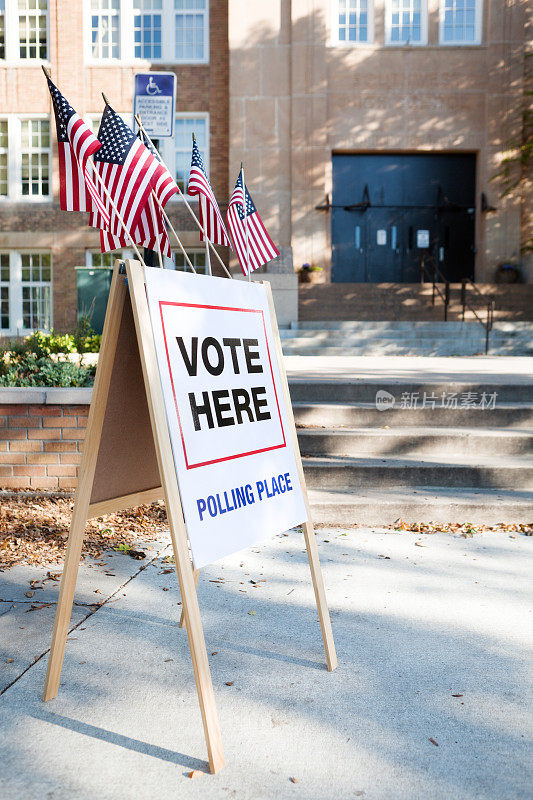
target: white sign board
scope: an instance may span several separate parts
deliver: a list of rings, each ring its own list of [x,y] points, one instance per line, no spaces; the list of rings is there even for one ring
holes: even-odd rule
[[[165,404],[185,520],[193,554],[194,566],[198,568],[288,529],[306,520],[307,516],[296,464],[275,349],[266,290],[261,284],[147,268],[146,287]]]
[[[430,244],[430,231],[423,229],[417,229],[417,248],[429,248]]]
[[[153,138],[173,137],[175,109],[176,85],[176,74],[171,72],[135,73],[134,98],[134,115],[140,115],[142,124],[149,136]]]
[[[387,233],[386,229],[378,229],[377,232],[377,245],[381,246],[386,245],[387,241]]]

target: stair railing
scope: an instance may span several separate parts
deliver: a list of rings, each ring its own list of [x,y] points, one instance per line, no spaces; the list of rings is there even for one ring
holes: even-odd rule
[[[444,306],[444,321],[448,321],[448,310],[450,303],[450,284],[438,268],[434,257],[427,255],[423,255],[420,261],[421,283],[424,283],[427,275],[432,285],[432,304],[434,307],[437,294],[443,300]],[[444,293],[438,284],[439,279],[444,285]]]
[[[466,307],[473,313],[475,318],[485,328],[485,354],[488,354],[490,341],[490,333],[493,327],[495,301],[493,297],[488,298],[479,290],[474,281],[469,278],[463,278],[461,284],[462,321],[465,320]],[[484,320],[479,316],[475,308],[467,301],[467,284],[469,289],[473,290],[478,295],[487,303],[486,308],[486,319]]]
[[[495,302],[493,297],[488,298],[481,292],[472,279],[464,277],[461,282],[461,293],[462,321],[464,322],[467,308],[471,311],[477,321],[481,324],[485,331],[485,354],[489,353],[490,333],[493,327]],[[421,283],[424,283],[427,275],[432,283],[432,304],[434,307],[437,294],[444,302],[444,321],[448,321],[448,310],[450,303],[450,284],[437,266],[435,256],[427,254],[422,256],[420,263]],[[486,320],[481,317],[467,299],[467,290],[471,290],[486,302]],[[444,286],[444,293],[438,284],[439,278]]]

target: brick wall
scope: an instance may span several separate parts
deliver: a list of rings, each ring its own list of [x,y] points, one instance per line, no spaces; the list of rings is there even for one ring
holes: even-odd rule
[[[89,405],[54,405],[8,404],[0,406],[0,488],[7,489],[21,488],[44,489],[72,489],[76,487],[78,466],[81,460],[81,448],[84,437]]]

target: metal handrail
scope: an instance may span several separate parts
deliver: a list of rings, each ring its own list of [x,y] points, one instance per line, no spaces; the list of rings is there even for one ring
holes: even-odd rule
[[[425,276],[429,274],[432,284],[432,305],[435,306],[435,299],[437,295],[444,301],[444,321],[448,321],[448,310],[450,302],[450,283],[438,268],[434,256],[423,256],[420,262],[421,278],[421,282],[424,283]],[[466,307],[472,312],[475,318],[482,326],[485,330],[485,354],[488,354],[490,342],[490,333],[493,327],[494,317],[495,300],[492,296],[487,300],[486,315],[486,321],[481,318],[474,307],[467,301],[467,284],[471,284],[468,288],[473,289],[476,294],[486,301],[486,296],[481,292],[472,279],[468,278],[463,278],[461,282],[461,291],[462,321],[465,321]],[[444,294],[441,290],[437,283],[437,277],[441,280],[444,285]],[[426,264],[426,260],[430,261],[429,269]]]
[[[472,279],[468,278],[463,278],[461,282],[462,321],[464,322],[466,309],[467,307],[474,315],[477,320],[485,329],[485,354],[488,354],[490,341],[489,342],[490,333],[493,327],[495,301],[493,297],[490,297],[487,303],[486,314],[486,321],[483,321],[474,308],[468,302],[466,298],[467,283],[470,283],[472,288],[486,301],[486,298],[476,285]]]
[[[424,283],[425,276],[429,273],[432,285],[432,305],[435,306],[435,300],[437,293],[444,303],[444,321],[447,321],[448,317],[448,309],[450,301],[450,285],[438,268],[433,257],[431,260],[431,266],[429,270],[426,266],[426,256],[423,256],[420,261],[421,277],[421,282]],[[439,277],[444,284],[444,294],[440,289],[437,283],[437,277]]]

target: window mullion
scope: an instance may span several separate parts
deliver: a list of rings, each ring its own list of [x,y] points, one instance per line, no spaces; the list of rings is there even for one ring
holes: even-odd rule
[[[121,0],[120,7],[120,17],[119,21],[120,29],[120,60],[130,63],[134,61],[134,49],[133,0]]]
[[[18,13],[17,0],[6,0],[5,7],[5,48],[6,62],[13,62],[19,60]]]
[[[162,40],[162,55],[164,63],[171,63],[175,61],[175,45],[174,4],[173,0],[163,0],[162,21],[163,21]]]

